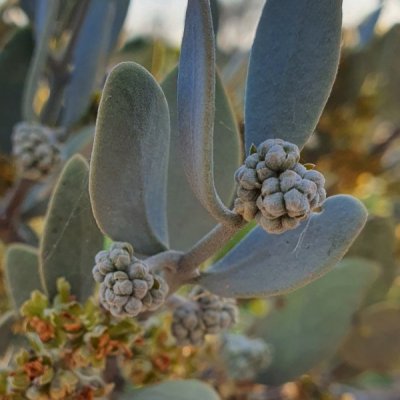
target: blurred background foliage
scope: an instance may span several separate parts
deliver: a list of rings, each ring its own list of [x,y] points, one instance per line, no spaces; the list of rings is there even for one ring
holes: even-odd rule
[[[267,371],[260,371],[257,383],[230,380],[220,369],[214,343],[208,343],[205,351],[196,356],[190,348],[178,350],[171,345],[161,322],[156,323],[145,333],[152,338],[140,351],[136,363],[126,363],[126,374],[136,383],[151,383],[165,377],[199,377],[212,383],[226,399],[361,399],[400,399],[400,274],[399,267],[400,245],[400,24],[383,29],[378,25],[383,3],[359,25],[344,31],[341,61],[336,82],[316,132],[303,151],[301,161],[316,164],[326,177],[328,194],[347,193],[358,197],[368,208],[370,217],[365,229],[343,261],[357,268],[368,268],[369,262],[379,266],[380,274],[366,293],[357,291],[357,273],[335,280],[334,273],[292,294],[265,300],[242,301],[242,322],[237,331],[255,336],[260,335],[279,350],[279,331],[286,322],[290,328],[288,340],[298,349],[308,349],[301,360],[275,358],[284,374],[272,377]],[[0,5],[0,200],[4,205],[12,193],[17,174],[10,153],[10,137],[13,126],[21,120],[22,97],[30,60],[34,50],[35,34],[29,21],[32,16],[28,3],[22,11],[17,1],[2,1]],[[180,51],[161,37],[144,36],[131,39],[122,32],[117,46],[109,58],[107,72],[120,61],[134,61],[144,66],[161,82],[177,63]],[[249,51],[223,45],[218,51],[217,60],[222,79],[227,89],[242,132],[245,128],[243,122],[243,101]],[[83,115],[68,128],[71,139],[68,145],[69,155],[78,152],[89,157],[101,87],[104,81],[102,76],[91,94],[90,103]],[[40,237],[44,213],[53,181],[32,189],[25,202],[22,224],[30,233],[28,242],[33,243]],[[236,1],[233,5],[213,3],[216,33],[225,31],[254,12],[250,1]],[[45,81],[40,84],[35,100],[35,112],[42,113],[49,95],[48,85]],[[354,295],[356,314],[343,315],[340,301],[350,289]],[[5,294],[3,273],[0,268],[0,314],[4,315],[10,307]],[[311,334],[323,326],[325,335],[338,329],[338,334],[319,342]],[[301,303],[318,293],[319,287],[325,289],[310,308],[300,308]],[[67,1],[59,25],[59,33],[68,22],[68,5]],[[57,35],[50,47],[56,52],[66,38]],[[266,391],[264,383],[278,385],[276,389]],[[302,378],[290,383],[284,382],[306,373]],[[311,349],[319,349],[321,354],[311,354]],[[7,244],[0,242],[0,254]],[[313,313],[325,318],[311,319]]]

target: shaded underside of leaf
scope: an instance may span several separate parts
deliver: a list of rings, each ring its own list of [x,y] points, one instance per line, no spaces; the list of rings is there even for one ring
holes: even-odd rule
[[[103,247],[103,236],[99,230],[93,216],[88,191],[88,178],[89,170],[87,162],[80,156],[76,154],[66,165],[55,188],[49,206],[40,251],[41,276],[51,299],[57,292],[56,282],[59,277],[65,277],[72,287],[72,294],[76,296],[78,300],[84,301],[92,294],[94,283],[91,272],[94,262],[94,257]]]
[[[138,253],[150,255],[164,250],[168,245],[166,213],[166,189],[170,132],[170,126],[168,106],[163,92],[152,76],[142,67],[137,64],[128,62],[120,64],[111,72],[102,95],[96,129],[90,172],[90,194],[95,217],[101,230],[114,240],[130,242]]]
[[[280,235],[269,234],[259,227],[250,232],[238,245],[223,258],[215,264],[198,279],[198,283],[214,293],[226,297],[256,297],[269,296],[288,292],[304,285],[318,278],[333,268],[346,252],[365,224],[367,217],[366,209],[359,201],[350,196],[340,195],[329,197],[324,204],[322,212],[313,215],[296,229]]]
[[[330,93],[338,67],[341,37],[342,0],[267,0],[257,30],[251,53],[247,82],[245,111],[246,141],[247,151],[253,142],[256,146],[268,138],[281,138],[302,147],[314,130]]]
[[[177,80],[178,70],[176,67],[167,77],[162,85],[169,105],[171,124],[171,139],[168,184],[168,224],[171,249],[186,250],[190,247],[215,226],[215,221],[201,204],[194,194],[186,178],[179,153],[179,138],[177,124],[177,106],[176,102],[177,92]],[[240,148],[238,128],[233,111],[218,73],[216,77],[215,110],[215,119],[213,139],[214,143],[214,171],[215,185],[225,204],[229,204],[232,200],[235,186],[233,176],[240,163]]]
[[[9,246],[6,253],[5,264],[6,278],[8,293],[11,299],[16,312],[18,312],[22,304],[29,299],[32,291],[37,290],[44,291],[40,278],[39,267],[39,259],[38,252],[35,248],[30,246],[17,244]]]
[[[252,332],[256,337],[261,337],[273,347],[273,360],[270,366],[259,374],[258,381],[267,384],[278,385],[297,378],[333,355],[340,345],[351,327],[352,317],[359,307],[366,292],[378,275],[379,269],[375,263],[359,258],[350,258],[342,261],[330,272],[320,279],[294,292],[280,298],[278,307],[274,310],[264,319],[255,323]]]

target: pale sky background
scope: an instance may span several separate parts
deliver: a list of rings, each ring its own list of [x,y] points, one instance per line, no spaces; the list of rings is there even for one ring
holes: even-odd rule
[[[129,36],[137,36],[143,34],[157,35],[163,37],[172,44],[179,45],[183,30],[183,24],[185,11],[187,0],[132,0],[132,2],[126,22],[126,26]],[[375,9],[379,5],[379,0],[344,0],[343,4],[344,22],[344,26],[349,26],[359,23],[367,14]],[[227,35],[232,41],[240,41],[244,47],[248,46],[252,41],[257,21],[259,16],[256,12],[247,17],[247,23],[240,33],[233,25],[232,30]],[[385,9],[379,21],[379,26],[386,27],[396,22],[400,22],[400,0],[386,0]],[[263,4],[263,1],[257,0],[248,0],[249,4],[253,2]],[[236,0],[222,0],[225,2],[233,2]]]

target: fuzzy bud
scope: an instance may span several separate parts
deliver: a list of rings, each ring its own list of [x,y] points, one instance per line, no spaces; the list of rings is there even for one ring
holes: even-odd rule
[[[60,162],[60,150],[53,133],[51,129],[41,125],[22,122],[15,126],[12,134],[13,154],[15,156],[25,178],[33,180],[39,180],[49,175]]]
[[[312,210],[322,205],[326,197],[326,192],[324,188],[325,180],[322,174],[315,170],[307,170],[302,164],[298,163],[300,156],[298,147],[291,143],[278,139],[269,139],[258,146],[257,151],[247,157],[244,164],[235,172],[235,178],[239,186],[235,203],[235,211],[242,215],[245,220],[250,221],[255,218],[259,224],[268,232],[278,234],[297,227],[302,221],[308,218]]]
[[[254,379],[261,370],[267,367],[270,363],[272,358],[271,353],[270,346],[261,339],[252,339],[239,334],[226,334],[223,339],[222,348],[222,358],[226,366],[226,369],[230,377],[236,380],[243,381],[249,381]]]
[[[144,261],[140,260],[133,256],[133,247],[127,243],[115,242],[108,251],[100,251],[95,258],[96,263],[92,271],[93,277],[95,281],[100,283],[100,303],[115,316],[121,317],[128,316],[133,317],[144,311],[154,311],[163,304],[168,293],[168,286],[165,280],[160,276],[152,273]]]
[[[218,334],[229,328],[237,322],[238,314],[234,300],[229,299],[225,299],[210,293],[199,287],[193,290],[189,295],[190,300],[177,307],[174,312],[171,330],[179,345],[191,345],[198,346],[204,343],[205,334]]]

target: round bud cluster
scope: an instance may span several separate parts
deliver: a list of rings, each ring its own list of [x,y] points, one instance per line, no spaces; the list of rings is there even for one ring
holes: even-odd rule
[[[245,163],[236,171],[235,178],[239,186],[237,193],[238,197],[235,201],[235,211],[242,215],[245,220],[250,221],[255,218],[259,224],[268,232],[278,234],[297,227],[303,219],[307,219],[312,210],[322,205],[326,197],[326,192],[324,188],[325,180],[322,174],[315,170],[309,170],[299,163],[300,153],[297,145],[278,139],[269,139],[258,146],[257,150],[246,158]]]
[[[22,122],[15,126],[12,134],[13,154],[15,156],[25,178],[33,180],[39,180],[45,177],[51,173],[55,166],[59,164],[60,160],[60,150],[54,138],[53,132],[48,128],[37,124],[33,124]]]
[[[271,353],[270,346],[261,339],[252,339],[239,334],[226,334],[223,339],[222,348],[222,357],[226,366],[226,370],[230,377],[236,380],[246,381],[253,380],[261,370],[267,367],[270,363],[272,358]]]
[[[234,300],[222,298],[210,293],[199,287],[194,289],[189,296],[190,300],[180,305],[174,310],[173,319],[171,330],[179,345],[193,345],[198,346],[203,344],[206,334],[218,334],[229,328],[237,322],[238,316],[238,311]]]
[[[121,317],[128,316],[133,317],[144,311],[152,311],[157,309],[163,304],[168,293],[168,286],[164,279],[159,275],[154,275],[149,269],[145,262],[133,256],[133,248],[129,243],[116,242],[111,246],[109,251],[101,251],[97,254],[95,259],[96,263],[92,271],[94,279],[100,283],[100,303],[115,316]]]

